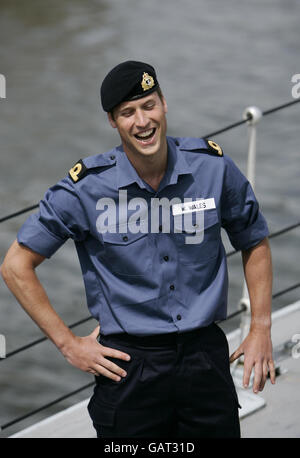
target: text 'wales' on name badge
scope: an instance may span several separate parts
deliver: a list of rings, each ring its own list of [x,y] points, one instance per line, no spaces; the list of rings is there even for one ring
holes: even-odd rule
[[[172,205],[172,212],[173,216],[189,213],[208,210],[216,208],[215,202],[214,198],[207,198],[209,199],[204,199],[188,202],[176,204]]]

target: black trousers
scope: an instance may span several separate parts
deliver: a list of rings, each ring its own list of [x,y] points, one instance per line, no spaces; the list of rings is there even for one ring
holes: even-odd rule
[[[219,326],[213,323],[209,326],[198,330],[180,334],[176,333],[146,337],[136,337],[122,334],[100,337],[100,344],[129,353],[132,359],[128,362],[111,358],[115,363],[126,370],[127,376],[117,383],[101,375],[96,378],[96,387],[88,406],[88,410],[97,433],[97,437],[163,438],[240,438],[240,429],[238,411],[239,406],[236,391],[230,372],[228,346],[226,336]]]

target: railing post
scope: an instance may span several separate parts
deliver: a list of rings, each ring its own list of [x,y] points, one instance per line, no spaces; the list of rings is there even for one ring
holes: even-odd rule
[[[254,190],[255,184],[255,177],[256,155],[256,125],[260,120],[262,116],[261,110],[257,107],[252,106],[245,109],[243,115],[243,119],[247,119],[249,144],[248,145],[247,177],[251,185]],[[242,342],[249,332],[251,319],[251,312],[250,301],[246,282],[244,279],[243,284],[243,289],[242,296],[239,302],[239,308],[245,307],[245,311],[241,317],[240,328],[241,330],[240,343]],[[232,365],[232,371],[234,371],[239,361],[240,360],[236,360]]]
[[[4,335],[0,334],[0,359],[2,359],[6,358],[6,340]]]

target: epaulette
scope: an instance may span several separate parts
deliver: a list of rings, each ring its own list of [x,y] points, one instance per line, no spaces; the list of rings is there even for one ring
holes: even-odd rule
[[[86,174],[87,169],[82,160],[80,159],[69,171],[69,175],[73,182],[75,183],[85,176]]]
[[[210,140],[204,139],[203,140],[205,141],[208,152],[212,153],[213,154],[221,157],[222,155],[223,157],[223,152],[221,147],[215,142]]]
[[[201,152],[209,154],[216,156],[223,156],[223,152],[221,147],[214,141],[203,138],[184,137],[182,138],[175,138],[175,144],[182,150],[190,151]]]
[[[108,158],[106,154],[99,154],[99,155],[87,157],[84,164],[82,159],[76,162],[76,163],[69,171],[68,175],[72,179],[73,183],[77,182],[87,175],[88,171],[91,169],[110,166],[115,164],[116,160],[116,156],[112,154],[108,156]]]

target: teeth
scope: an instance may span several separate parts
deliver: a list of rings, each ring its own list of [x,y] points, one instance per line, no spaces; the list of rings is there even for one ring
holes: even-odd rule
[[[138,137],[144,138],[150,136],[154,131],[154,129],[149,129],[151,130],[148,130],[144,132],[137,134]]]

